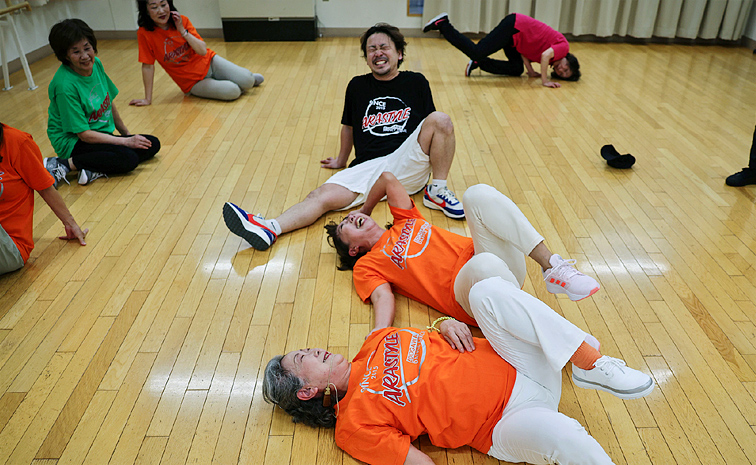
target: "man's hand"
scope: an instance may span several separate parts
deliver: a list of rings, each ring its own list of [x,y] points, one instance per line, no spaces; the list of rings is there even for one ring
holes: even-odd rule
[[[544,83],[543,81],[543,86],[553,88],[557,88],[561,87],[561,84],[556,82],[550,81],[545,81]]]
[[[330,157],[327,158],[320,161],[321,165],[321,168],[338,169],[342,168],[346,165],[339,162],[338,158]]]
[[[475,351],[475,347],[469,327],[465,324],[456,320],[443,320],[439,326],[440,332],[453,349],[455,349],[462,353],[466,350],[469,352]]]
[[[527,73],[530,78],[539,77],[541,76],[541,73],[535,71],[531,69],[530,71],[529,69]]]

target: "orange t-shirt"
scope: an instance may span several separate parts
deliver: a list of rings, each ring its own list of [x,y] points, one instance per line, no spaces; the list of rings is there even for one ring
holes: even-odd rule
[[[366,302],[377,287],[385,283],[390,283],[393,291],[418,301],[468,324],[477,326],[475,322],[456,301],[454,294],[454,281],[460,269],[474,254],[473,242],[471,238],[461,236],[434,226],[427,222],[413,203],[413,209],[407,210],[389,206],[394,219],[394,226],[385,232],[371,250],[356,262],[353,272],[353,279],[356,291],[362,300]]]
[[[492,445],[492,434],[511,395],[516,377],[516,370],[496,353],[485,339],[475,338],[476,351],[463,353],[451,348],[440,334],[412,328],[385,328],[370,335],[352,362],[348,389],[345,397],[339,401],[335,435],[336,444],[354,458],[372,464],[403,464],[412,441],[422,434],[427,434],[432,444],[439,447],[454,448],[468,445],[484,453],[488,452]]]
[[[43,158],[39,148],[33,140],[31,135],[3,124],[3,141],[0,147],[0,224],[16,245],[25,264],[34,246],[32,231],[34,203],[34,192],[48,188],[54,184],[54,180],[43,164]]]
[[[184,93],[188,93],[195,84],[204,79],[209,69],[211,60],[216,53],[208,48],[207,53],[203,56],[196,53],[176,29],[172,28],[165,30],[156,26],[153,31],[149,31],[142,27],[138,29],[139,63],[151,65],[157,60],[170,77],[175,81]],[[200,36],[188,18],[182,15],[182,22],[185,29],[191,34],[201,40]]]

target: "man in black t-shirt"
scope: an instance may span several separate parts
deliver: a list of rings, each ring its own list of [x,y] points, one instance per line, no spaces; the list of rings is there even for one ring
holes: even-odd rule
[[[413,194],[425,188],[423,203],[426,207],[442,211],[448,217],[461,219],[465,217],[461,203],[447,186],[446,181],[454,155],[455,141],[453,125],[448,115],[435,110],[429,83],[422,74],[398,69],[404,58],[406,42],[398,28],[379,22],[361,36],[361,48],[371,73],[353,78],[347,86],[340,137],[340,150],[337,156],[321,160],[322,168],[339,169],[345,167],[353,146],[356,156],[347,169],[340,171],[307,195],[303,201],[289,208],[274,220],[250,214],[230,202],[225,203],[223,211],[225,224],[235,234],[243,238],[258,250],[266,250],[281,234],[311,225],[326,212],[333,210],[345,210],[362,204],[371,187],[384,171],[392,172],[409,193]],[[432,171],[432,182],[427,184]]]

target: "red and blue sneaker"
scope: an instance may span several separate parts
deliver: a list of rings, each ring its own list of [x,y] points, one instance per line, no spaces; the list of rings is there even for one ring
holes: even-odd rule
[[[448,217],[456,219],[463,219],[465,215],[462,204],[456,197],[454,193],[445,186],[441,187],[433,185],[427,185],[424,191],[423,201],[423,205],[430,209],[441,210]]]
[[[445,21],[448,22],[448,13],[441,13],[427,22],[423,29],[423,32],[426,33],[432,30],[440,30],[440,24]]]
[[[223,216],[225,224],[231,232],[239,236],[245,240],[254,248],[262,251],[267,249],[274,243],[278,236],[274,231],[272,225],[263,217],[259,215],[251,215],[233,203],[225,202],[223,209]]]

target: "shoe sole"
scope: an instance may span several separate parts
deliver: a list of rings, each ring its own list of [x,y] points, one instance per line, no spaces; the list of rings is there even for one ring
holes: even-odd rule
[[[466,66],[465,73],[465,77],[470,77],[471,74],[473,70],[473,69],[470,68],[473,66],[473,60],[470,60]]]
[[[455,219],[464,219],[465,216],[464,213],[460,214],[456,214],[449,212],[445,209],[439,206],[428,199],[424,195],[423,201],[423,205],[429,209],[438,210],[442,211],[447,217]]]
[[[444,17],[448,18],[448,14],[446,13],[441,13],[427,22],[423,28],[423,33],[426,33],[430,31],[434,25],[434,23]]]
[[[595,383],[576,377],[574,373],[572,375],[572,379],[576,386],[585,389],[601,390],[602,391],[607,392],[621,399],[631,400],[641,398],[646,396],[652,392],[655,386],[653,379],[650,380],[650,385],[644,387],[639,391],[618,391],[598,383]]]
[[[247,241],[251,246],[257,250],[263,251],[268,249],[270,245],[257,235],[249,231],[244,227],[243,220],[241,213],[228,203],[225,203],[223,209],[223,215],[224,221],[229,230],[233,233]]]
[[[593,295],[600,290],[600,286],[595,288],[591,290],[589,294],[585,295],[579,294],[574,294],[568,291],[560,286],[556,286],[558,289],[558,291],[552,291],[549,286],[547,282],[547,291],[552,294],[566,294],[571,301],[580,301],[589,297]]]

